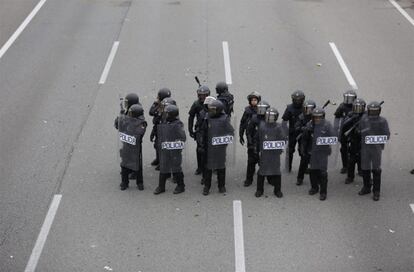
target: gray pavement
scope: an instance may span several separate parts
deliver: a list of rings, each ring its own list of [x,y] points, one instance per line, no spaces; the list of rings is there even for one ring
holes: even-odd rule
[[[414,29],[388,1],[220,1],[49,1],[14,45],[0,61],[0,76],[3,98],[0,102],[1,118],[0,262],[0,271],[23,271],[31,252],[53,195],[62,194],[62,200],[39,262],[37,271],[183,271],[234,271],[234,254],[232,200],[242,200],[243,211],[246,271],[413,271],[413,213],[408,204],[414,203],[413,176],[407,173],[413,167],[412,120],[413,113]],[[133,91],[139,94],[149,122],[148,110],[160,87],[170,87],[180,109],[181,120],[187,124],[187,113],[195,97],[195,74],[213,90],[216,82],[224,79],[222,41],[229,41],[233,83],[230,87],[236,98],[234,122],[237,129],[248,92],[257,90],[282,113],[292,91],[299,88],[321,105],[327,98],[340,103],[343,91],[350,87],[328,43],[335,42],[359,87],[358,94],[367,100],[385,100],[383,115],[389,119],[392,137],[384,153],[382,199],[378,202],[356,195],[362,184],[361,177],[352,185],[345,185],[337,163],[329,172],[328,201],[322,202],[307,194],[309,182],[300,188],[295,185],[296,171],[282,176],[283,199],[275,199],[269,186],[265,187],[266,197],[254,198],[255,186],[243,188],[246,159],[246,150],[238,142],[231,153],[227,176],[227,195],[219,194],[214,186],[209,197],[201,196],[200,178],[193,175],[195,168],[195,146],[190,137],[185,151],[184,166],[186,193],[173,196],[174,184],[168,183],[166,193],[156,197],[152,193],[157,184],[158,174],[150,165],[154,155],[148,129],[143,148],[145,191],[137,191],[132,180],[128,191],[122,192],[117,188],[120,181],[116,131],[112,125],[119,108],[118,95]],[[120,45],[106,83],[100,87],[97,83],[114,40],[120,40]],[[336,107],[328,105],[327,112],[330,119]],[[296,157],[294,169],[299,165]]]

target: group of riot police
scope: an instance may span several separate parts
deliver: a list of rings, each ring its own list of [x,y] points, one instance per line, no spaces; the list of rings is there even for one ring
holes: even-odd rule
[[[241,119],[239,129],[239,139],[241,144],[247,147],[247,168],[244,187],[252,185],[257,164],[257,185],[255,197],[263,196],[265,179],[272,185],[275,196],[279,198],[283,197],[281,186],[281,153],[286,150],[288,172],[292,171],[293,156],[297,145],[300,160],[296,185],[303,185],[305,173],[309,174],[311,187],[309,191],[310,196],[319,193],[319,199],[323,201],[327,198],[328,168],[328,158],[332,152],[332,146],[341,143],[342,174],[347,174],[346,185],[354,181],[356,164],[358,174],[363,177],[363,186],[358,194],[363,195],[373,192],[373,200],[379,200],[381,181],[381,153],[390,136],[387,120],[380,115],[382,102],[372,102],[367,105],[363,99],[358,98],[355,91],[344,92],[344,99],[335,112],[335,120],[333,126],[325,117],[325,107],[330,103],[329,99],[323,107],[318,107],[313,100],[305,100],[305,92],[297,90],[291,95],[292,103],[287,106],[282,117],[282,122],[278,122],[279,112],[261,97],[260,93],[254,91],[247,96],[248,104]],[[233,143],[234,130],[229,119],[233,111],[234,97],[228,90],[228,86],[224,81],[216,84],[217,97],[211,96],[209,87],[200,84],[196,77],[198,83],[197,96],[189,111],[188,130],[190,137],[196,141],[197,168],[194,175],[201,175],[202,193],[207,196],[210,192],[213,173],[217,174],[218,192],[226,193],[226,150],[228,145]],[[170,89],[164,88],[159,90],[156,101],[152,104],[149,113],[154,119],[150,139],[154,143],[155,157],[151,164],[160,172],[158,185],[153,194],[165,193],[166,180],[170,178],[176,185],[173,194],[185,192],[184,176],[182,168],[182,152],[186,138],[184,126],[179,117],[179,111],[176,101],[172,98]],[[145,133],[147,124],[144,118],[144,111],[136,94],[130,93],[121,101],[121,112],[115,120],[115,128],[119,131],[122,181],[120,185],[121,190],[128,189],[129,179],[135,179],[139,190],[143,190],[142,155],[142,139]]]

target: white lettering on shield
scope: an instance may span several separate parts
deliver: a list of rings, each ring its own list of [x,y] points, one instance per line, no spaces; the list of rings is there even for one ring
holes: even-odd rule
[[[286,145],[286,141],[264,141],[263,144],[263,150],[270,150],[285,149]]]
[[[124,133],[119,132],[119,135],[120,141],[133,145],[136,145],[136,138],[133,136],[128,135]]]
[[[213,137],[212,140],[212,144],[213,146],[218,145],[223,145],[232,144],[233,142],[233,136],[229,135],[227,136]]]
[[[177,141],[173,142],[162,142],[161,147],[163,148],[161,149],[174,150],[180,150],[184,148],[184,142],[180,141]]]
[[[316,141],[316,145],[336,145],[338,141],[338,138],[336,137],[318,137]]]
[[[388,138],[387,135],[367,135],[369,136],[365,136],[365,144],[383,144],[387,143]]]

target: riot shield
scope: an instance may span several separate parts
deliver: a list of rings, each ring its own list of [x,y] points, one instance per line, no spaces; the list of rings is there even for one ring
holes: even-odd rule
[[[160,145],[160,173],[173,173],[182,172],[182,152],[186,138],[184,129],[182,121],[177,120],[173,122],[163,123],[158,125],[157,128],[158,137]]]
[[[327,170],[334,167],[331,162],[335,161],[329,158],[330,156],[336,148],[338,143],[338,139],[337,134],[334,129],[330,122],[326,120],[322,120],[320,124],[312,124],[313,128],[313,134],[311,138],[311,143],[312,147],[310,153],[310,169],[321,170]]]
[[[218,169],[224,169],[226,166],[226,152],[228,144],[233,144],[234,130],[227,115],[222,115],[217,118],[208,118],[208,133],[207,162],[206,167],[213,170]]]
[[[387,120],[380,116],[368,116],[366,113],[361,119],[359,124],[359,128],[361,136],[361,166],[362,170],[381,170],[382,158],[382,151],[384,150],[385,144],[389,141],[390,133]]]
[[[117,118],[118,128],[118,135],[120,162],[121,167],[124,167],[134,171],[142,171],[142,138],[145,132],[145,122],[144,118],[135,118],[125,115],[121,115]]]
[[[287,131],[283,128],[281,124],[277,123],[271,123],[261,122],[259,126],[258,134],[258,138],[259,158],[260,156],[258,174],[264,176],[277,175],[281,175],[281,155],[283,151],[287,148]]]

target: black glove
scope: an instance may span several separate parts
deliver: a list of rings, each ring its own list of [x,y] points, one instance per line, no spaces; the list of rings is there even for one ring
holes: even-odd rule
[[[191,138],[195,139],[195,135],[194,131],[189,131],[189,134]]]
[[[154,130],[153,130],[150,135],[150,141],[153,142],[155,137],[155,133]]]
[[[239,140],[242,146],[243,145],[244,145],[245,142],[244,139],[243,135],[240,135]]]

